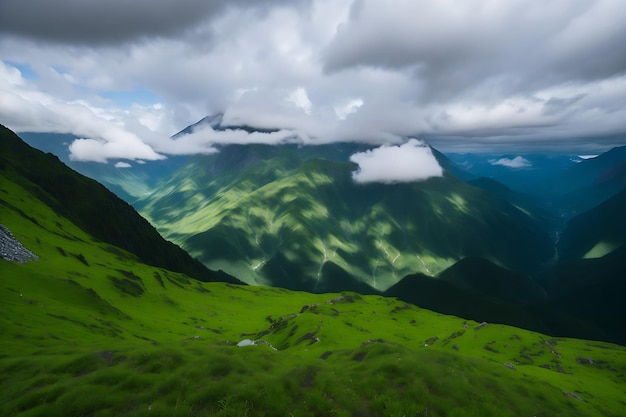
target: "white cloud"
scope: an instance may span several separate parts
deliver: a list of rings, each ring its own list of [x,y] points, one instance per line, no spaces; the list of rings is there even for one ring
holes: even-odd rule
[[[364,103],[362,99],[358,98],[349,100],[346,104],[335,106],[334,109],[337,116],[340,120],[346,120],[347,116],[358,111],[358,110]]]
[[[503,166],[514,169],[531,167],[532,163],[528,160],[520,156],[517,156],[511,159],[509,158],[502,158],[497,160],[493,159],[488,161],[492,165],[498,165]]]
[[[302,109],[307,114],[311,113],[312,104],[308,97],[306,90],[302,87],[299,87],[291,93],[287,99],[287,101],[293,103],[297,107]]]
[[[131,164],[126,162],[121,161],[114,164],[116,165],[113,165],[117,168],[131,168],[132,166]]]
[[[288,143],[304,143],[303,139],[291,130],[285,129],[269,132],[249,132],[245,130],[236,128],[221,130],[215,130],[208,124],[204,124],[199,126],[190,133],[178,136],[174,138],[163,138],[152,143],[153,147],[159,152],[170,155],[211,154],[219,151],[215,145],[236,144],[265,144],[274,145]]]
[[[247,0],[207,5],[160,2],[144,17],[144,7],[120,1],[102,6],[61,1],[54,11],[67,25],[40,16],[33,21],[24,2],[15,2],[0,19],[0,68],[0,121],[15,130],[63,132],[99,142],[76,145],[77,157],[104,160],[127,151],[126,158],[156,159],[161,154],[211,150],[211,140],[196,138],[185,143],[169,141],[169,136],[207,115],[223,112],[226,124],[284,129],[307,143],[358,141],[374,144],[401,144],[401,137],[422,136],[439,149],[495,147],[534,148],[543,147],[594,154],[624,143],[626,128],[626,55],[617,53],[626,40],[625,3],[613,0],[554,0],[549,5],[539,0],[513,0],[505,2],[470,0],[459,6],[455,1],[397,0],[392,8],[385,0],[330,0],[258,2]],[[239,141],[283,143],[285,137],[249,137],[231,133]],[[129,107],[131,92],[144,92],[143,97]],[[109,30],[111,18],[120,22],[115,34]],[[173,7],[181,9],[173,21],[170,11]],[[26,78],[16,68],[28,68]],[[118,142],[132,141],[128,147]]]
[[[443,170],[427,145],[415,139],[411,139],[407,143],[397,146],[384,146],[352,155],[349,160],[358,164],[359,168],[353,174],[354,182],[361,183],[381,182],[386,183],[400,183],[422,181],[432,177],[439,177],[443,176]]]

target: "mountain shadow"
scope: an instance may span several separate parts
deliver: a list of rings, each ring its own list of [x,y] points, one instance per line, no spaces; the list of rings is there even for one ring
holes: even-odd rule
[[[541,300],[545,298],[545,291],[530,276],[508,270],[492,263],[485,259],[476,257],[468,257],[458,262],[440,274],[437,279],[447,281],[472,294],[506,303],[517,304],[523,304]]]
[[[481,322],[501,323],[550,334],[551,329],[543,323],[543,319],[538,315],[526,310],[523,306],[516,305],[494,298],[481,295],[473,291],[469,291],[443,279],[435,278],[420,274],[413,274],[407,276],[384,292],[384,296],[392,296],[409,303],[444,314],[452,315]]]

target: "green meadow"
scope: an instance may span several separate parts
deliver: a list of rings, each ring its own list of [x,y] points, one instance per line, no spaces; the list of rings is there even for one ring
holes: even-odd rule
[[[442,315],[390,298],[349,293],[313,294],[269,287],[200,282],[181,274],[140,263],[133,254],[96,240],[40,201],[35,188],[25,189],[5,175],[0,175],[0,219],[21,243],[40,257],[25,264],[0,261],[0,415],[15,416],[482,416],[622,416],[626,407],[626,348],[608,343],[552,337],[504,325],[479,323],[456,317]]]

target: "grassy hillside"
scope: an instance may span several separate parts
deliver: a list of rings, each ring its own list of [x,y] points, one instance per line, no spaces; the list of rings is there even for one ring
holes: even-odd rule
[[[23,416],[287,416],[391,416],[414,415],[443,416],[621,416],[626,403],[624,397],[626,362],[626,348],[604,343],[551,337],[502,325],[483,324],[433,313],[390,298],[353,294],[311,294],[274,288],[200,282],[184,275],[142,263],[130,252],[97,240],[39,199],[36,189],[24,187],[0,169],[0,219],[25,246],[40,257],[24,265],[0,260],[0,415]],[[236,346],[245,339],[257,341],[251,346]]]
[[[143,218],[131,207],[97,182],[81,175],[67,167],[51,154],[46,154],[27,145],[16,135],[4,126],[0,125],[0,173],[9,180],[28,191],[33,197],[50,207],[55,213],[70,220],[98,240],[127,250],[135,254],[145,263],[178,271],[202,280],[221,280],[238,281],[223,273],[210,271],[203,265],[171,242],[167,241]],[[7,196],[0,197],[0,204],[9,207],[14,203],[7,197],[11,195],[7,190]],[[28,219],[30,209],[26,208],[23,212]]]
[[[481,256],[510,269],[527,271],[537,269],[552,256],[550,238],[542,219],[449,175],[414,184],[355,184],[350,176],[356,165],[327,158],[349,157],[348,149],[337,147],[325,152],[321,149],[299,149],[293,146],[227,146],[217,155],[199,157],[182,169],[137,206],[159,231],[213,269],[222,269],[248,282],[318,292],[328,290],[326,283],[342,280],[350,290],[367,286],[377,290],[385,290],[407,275],[416,272],[435,275],[464,257]]]

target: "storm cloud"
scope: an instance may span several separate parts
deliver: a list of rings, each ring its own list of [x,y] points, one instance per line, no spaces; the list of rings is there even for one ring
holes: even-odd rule
[[[189,34],[196,30],[201,30],[201,26],[227,9],[240,7],[253,8],[261,12],[268,6],[268,2],[249,0],[214,1],[196,0],[109,0],[105,2],[98,0],[55,0],[53,4],[46,0],[4,0],[0,5],[0,33],[36,39],[45,42],[87,45],[113,44],[155,37],[169,37]]]
[[[484,0],[452,1],[398,0],[391,3],[382,0],[234,1],[113,0],[109,2],[61,0],[52,3],[41,0],[7,0],[0,2],[0,121],[14,130],[71,133],[80,138],[71,148],[73,158],[104,162],[110,159],[155,160],[170,154],[214,152],[216,143],[286,143],[318,144],[339,141],[356,141],[376,145],[400,145],[410,137],[421,137],[440,150],[491,151],[496,148],[513,153],[540,148],[595,154],[626,143],[626,55],[620,52],[626,42],[626,3],[617,0],[491,1]],[[171,135],[205,116],[222,112],[228,132],[203,131],[186,138],[171,139]],[[235,127],[244,125],[279,131],[271,135],[251,135]]]

